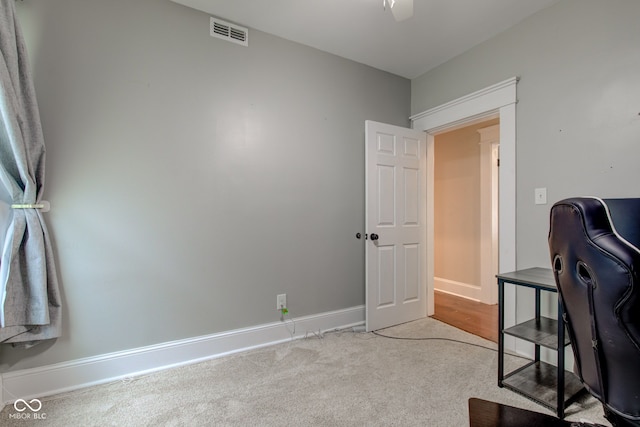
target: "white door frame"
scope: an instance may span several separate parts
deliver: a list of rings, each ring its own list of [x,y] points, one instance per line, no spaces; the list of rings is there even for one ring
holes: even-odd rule
[[[499,171],[498,165],[499,159],[499,125],[494,125],[476,130],[480,137],[480,242],[479,246],[480,256],[480,274],[479,279],[480,290],[479,294],[481,303],[493,305],[498,303],[498,296],[495,277],[498,273],[498,257],[499,253],[498,228],[499,224],[498,213],[499,190],[498,185],[499,181],[498,177]]]
[[[427,315],[434,315],[434,244],[433,240],[434,224],[434,143],[435,135],[458,127],[465,126],[498,116],[500,120],[500,156],[499,185],[499,273],[516,270],[516,105],[517,99],[516,94],[517,76],[507,80],[410,117],[412,128],[427,132],[427,243]],[[515,290],[508,286],[505,290],[505,327],[515,324],[516,312],[516,303]],[[515,343],[505,341],[506,347],[514,347]]]

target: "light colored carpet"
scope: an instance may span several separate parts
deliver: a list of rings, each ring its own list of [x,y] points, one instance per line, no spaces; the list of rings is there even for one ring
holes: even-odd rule
[[[228,426],[468,426],[468,398],[476,397],[549,414],[547,409],[510,391],[497,387],[497,352],[476,346],[444,340],[393,340],[368,333],[332,332],[319,337],[311,333],[308,338],[131,379],[54,396],[42,398],[41,414],[46,414],[46,420],[15,420],[13,405],[8,405],[0,414],[0,425],[13,426]],[[460,340],[494,349],[497,345],[430,318],[388,328],[382,333],[399,337],[438,337]],[[592,398],[586,397],[568,408],[567,419],[588,421],[611,426],[602,416],[602,406]],[[511,366],[522,363],[521,359],[508,356],[505,362]]]

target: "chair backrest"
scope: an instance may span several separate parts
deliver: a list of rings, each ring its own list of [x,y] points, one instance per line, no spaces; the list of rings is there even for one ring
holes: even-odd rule
[[[640,199],[625,199],[603,200],[595,198],[572,198],[558,202],[552,207],[550,215],[549,246],[552,264],[560,297],[564,307],[566,321],[575,359],[575,371],[591,394],[600,400],[606,408],[630,420],[640,420],[640,251],[636,245],[640,242]]]

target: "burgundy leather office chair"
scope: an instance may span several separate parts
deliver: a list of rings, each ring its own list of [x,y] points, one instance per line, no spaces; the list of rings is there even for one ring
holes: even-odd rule
[[[603,199],[582,197],[563,200],[554,204],[550,213],[549,248],[559,296],[564,306],[565,318],[575,359],[575,372],[589,392],[603,403],[606,418],[615,426],[640,426],[640,249],[640,199]]]

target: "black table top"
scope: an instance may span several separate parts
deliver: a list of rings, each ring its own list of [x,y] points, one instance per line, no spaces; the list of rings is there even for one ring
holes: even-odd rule
[[[540,288],[545,290],[557,292],[557,289],[553,272],[550,268],[546,268],[534,267],[535,268],[530,268],[496,275],[497,278],[506,282],[519,284],[527,286]]]
[[[598,424],[581,423],[562,420],[553,416],[497,403],[475,398],[470,398],[468,402],[470,427],[558,427],[581,426],[590,426],[605,427]]]

